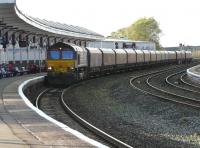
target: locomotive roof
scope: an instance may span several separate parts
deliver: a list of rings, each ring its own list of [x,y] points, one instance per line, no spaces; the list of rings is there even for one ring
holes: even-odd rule
[[[59,42],[54,44],[48,48],[48,49],[52,50],[50,49],[64,48],[70,48],[74,49],[73,44],[69,43],[67,43]]]

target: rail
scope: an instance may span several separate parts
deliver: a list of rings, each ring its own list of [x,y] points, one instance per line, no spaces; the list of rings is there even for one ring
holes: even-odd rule
[[[108,141],[112,144],[116,146],[117,147],[133,148],[133,147],[121,141],[114,137],[99,129],[82,118],[78,115],[65,103],[64,99],[64,95],[67,90],[71,88],[70,86],[69,88],[65,89],[62,93],[61,98],[61,102],[63,106],[66,110],[68,112],[72,115],[74,119],[78,121],[78,122],[86,127],[90,130],[97,134],[99,136]]]

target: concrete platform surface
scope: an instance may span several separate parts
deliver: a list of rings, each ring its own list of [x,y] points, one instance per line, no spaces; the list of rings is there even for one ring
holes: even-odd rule
[[[0,79],[0,94],[1,92],[0,99],[0,148],[45,148],[49,147],[53,148],[70,147],[97,147],[87,142],[80,139],[70,133],[66,132],[56,125],[48,121],[40,116],[26,105],[19,95],[18,92],[18,87],[22,82],[26,80],[34,77],[39,75],[29,75],[25,76],[17,77],[2,79]]]

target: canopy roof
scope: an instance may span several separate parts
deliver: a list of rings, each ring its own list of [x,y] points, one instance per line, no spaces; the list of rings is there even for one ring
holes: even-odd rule
[[[18,9],[16,4],[16,0],[0,0],[0,29],[3,27],[8,29],[27,32],[27,34],[44,35],[44,36],[65,38],[81,40],[88,40],[93,41],[98,40],[102,40],[104,37],[101,35],[85,28],[71,25],[63,24],[56,22],[54,22],[28,16],[24,14]]]

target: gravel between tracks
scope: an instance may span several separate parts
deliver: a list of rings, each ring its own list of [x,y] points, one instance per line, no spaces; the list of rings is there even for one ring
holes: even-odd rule
[[[65,96],[65,100],[70,107],[79,115],[91,123],[115,137],[135,147],[147,148],[188,147],[200,147],[200,110],[193,109],[189,107],[184,106],[165,101],[159,99],[142,93],[132,88],[129,84],[130,77],[147,71],[144,70],[125,74],[113,75],[84,82],[66,92]]]

